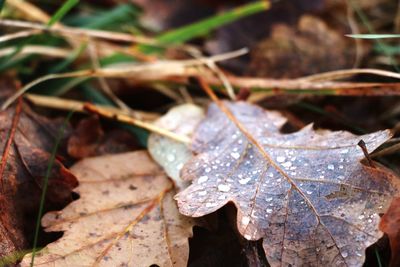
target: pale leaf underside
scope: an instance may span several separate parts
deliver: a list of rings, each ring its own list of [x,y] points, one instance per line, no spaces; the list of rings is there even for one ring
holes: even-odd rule
[[[251,143],[232,121],[214,104],[210,106],[207,117],[200,125],[194,135],[192,149],[197,155],[183,167],[181,174],[183,179],[193,180],[192,185],[176,196],[180,211],[185,215],[198,217],[215,211],[231,201],[238,207],[238,230],[249,240],[263,239],[263,246],[269,263],[274,266],[360,266],[364,262],[364,249],[378,240],[382,234],[378,229],[379,213],[386,209],[393,195],[397,193],[394,176],[384,169],[365,166],[360,162],[364,157],[362,150],[357,144],[362,139],[370,152],[391,137],[390,131],[383,131],[361,136],[356,136],[348,132],[314,131],[310,125],[297,132],[289,134],[281,134],[279,130],[286,120],[277,112],[266,111],[258,107],[244,103],[225,103],[235,117],[251,134],[263,148],[265,155],[255,145]]]
[[[188,239],[192,234],[192,220],[180,215],[172,197],[174,193],[172,184],[158,165],[154,163],[145,151],[129,153],[85,159],[71,168],[78,178],[80,184],[76,191],[80,195],[80,199],[72,203],[60,212],[52,212],[45,215],[42,222],[47,231],[64,231],[63,237],[43,249],[35,258],[35,266],[140,266],[147,267],[153,264],[161,266],[186,266],[188,257]],[[31,257],[27,255],[22,262],[22,266],[29,266]]]

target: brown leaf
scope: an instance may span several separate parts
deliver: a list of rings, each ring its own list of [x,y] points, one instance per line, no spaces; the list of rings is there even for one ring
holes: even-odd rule
[[[42,222],[47,231],[65,231],[63,237],[57,241],[48,245],[35,259],[35,266],[90,266],[98,264],[100,266],[148,266],[155,264],[162,266],[186,266],[188,255],[188,239],[192,234],[193,220],[180,215],[173,199],[173,186],[159,166],[154,163],[146,152],[139,151],[130,153],[84,159],[72,167],[72,171],[78,178],[80,184],[75,191],[80,195],[80,199],[72,203],[63,210],[58,212],[52,212],[45,215]],[[30,254],[22,261],[22,266],[28,266],[30,262]]]
[[[263,239],[263,246],[269,263],[273,266],[361,266],[364,259],[364,249],[381,237],[382,233],[378,230],[379,214],[386,209],[393,195],[397,194],[396,177],[388,171],[381,168],[375,169],[361,164],[364,154],[357,144],[361,139],[365,142],[368,150],[372,151],[391,136],[390,131],[382,131],[361,136],[356,136],[347,132],[314,131],[310,125],[295,133],[281,134],[278,130],[286,121],[278,112],[266,111],[256,106],[241,102],[225,104],[238,120],[251,134],[257,144],[250,142],[231,120],[212,103],[206,118],[200,125],[194,135],[192,150],[199,154],[186,164],[181,173],[183,179],[194,180],[191,186],[176,196],[180,211],[185,215],[197,217],[214,212],[229,202],[233,202],[238,208],[238,228],[245,238],[251,240]]]
[[[107,154],[116,154],[131,151],[138,148],[137,142],[133,136],[126,131],[121,129],[114,129],[105,133],[102,128],[99,120],[97,116],[82,119],[68,141],[68,154],[73,157],[79,159]]]
[[[39,205],[42,185],[50,159],[50,151],[54,145],[55,137],[61,124],[46,119],[34,113],[23,101],[19,100],[17,104],[0,113],[0,151],[2,159],[0,163],[0,258],[21,250],[27,247],[29,237],[24,232],[33,233]],[[59,207],[71,201],[71,189],[77,185],[75,177],[56,159],[50,175],[46,203],[46,207]],[[0,104],[11,90],[10,84],[2,81],[0,88]]]
[[[250,66],[250,73],[260,76],[278,78],[295,78],[311,74],[333,70],[348,68],[352,67],[355,61],[355,49],[354,41],[347,38],[343,34],[331,28],[322,20],[316,17],[305,15],[299,20],[297,28],[295,30],[284,24],[278,24],[272,29],[271,37],[262,41],[254,51],[252,56],[253,60]]]
[[[400,242],[399,244],[400,238],[400,198],[395,198],[392,202],[386,213],[383,216],[379,225],[380,229],[388,235],[390,241],[391,251],[391,261],[390,266],[400,266]]]

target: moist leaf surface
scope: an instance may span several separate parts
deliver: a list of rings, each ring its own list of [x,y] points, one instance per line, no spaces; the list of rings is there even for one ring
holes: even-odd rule
[[[381,131],[361,136],[356,136],[348,132],[315,131],[310,125],[297,132],[283,135],[279,130],[286,120],[278,112],[266,111],[256,106],[241,102],[235,103],[224,102],[235,117],[261,146],[265,153],[261,152],[216,105],[212,104],[209,108],[206,119],[201,123],[194,135],[192,149],[197,155],[183,167],[181,174],[183,179],[193,180],[192,185],[176,196],[180,211],[185,215],[197,217],[214,212],[229,202],[233,202],[238,208],[237,224],[240,232],[249,240],[263,239],[263,246],[269,263],[273,266],[361,266],[364,260],[364,250],[383,235],[378,229],[379,213],[384,212],[393,196],[397,194],[397,177],[381,167],[373,168],[359,162],[365,157],[357,143],[362,139],[366,144],[368,151],[372,151],[392,136],[389,131]]]

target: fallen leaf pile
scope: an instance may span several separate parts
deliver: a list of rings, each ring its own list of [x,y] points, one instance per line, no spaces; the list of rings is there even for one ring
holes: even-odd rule
[[[54,144],[60,123],[55,121],[51,121],[34,113],[22,100],[15,105],[0,113],[0,151],[1,157],[0,170],[0,257],[10,255],[27,247],[27,236],[24,231],[32,233],[35,225],[35,216],[38,210],[42,185],[50,159],[50,152]],[[77,184],[75,177],[64,167],[60,161],[56,160],[49,178],[46,206],[58,208],[72,200],[71,191]],[[11,85],[2,81],[0,92],[0,103],[10,94]]]
[[[260,146],[253,143],[239,129],[215,104],[211,104],[206,118],[197,129],[193,137],[192,149],[197,155],[184,166],[181,173],[183,179],[193,180],[192,185],[176,196],[180,210],[184,215],[198,217],[214,212],[229,202],[233,202],[238,208],[237,224],[240,232],[246,239],[253,240],[263,239],[263,246],[269,263],[274,266],[361,266],[365,257],[365,249],[381,237],[382,233],[378,228],[380,218],[379,214],[385,211],[398,190],[395,176],[381,166],[376,168],[360,163],[364,157],[363,150],[357,145],[362,139],[370,152],[391,137],[390,131],[382,131],[357,137],[349,132],[314,131],[310,125],[297,132],[283,135],[279,130],[286,120],[278,113],[264,110],[256,106],[242,102],[234,103],[224,103]]]
[[[78,178],[80,184],[75,191],[80,195],[80,199],[72,203],[62,211],[47,213],[41,222],[47,231],[64,231],[63,237],[45,248],[35,257],[35,266],[142,266],[147,267],[155,264],[159,266],[185,266],[188,259],[188,239],[192,234],[193,221],[179,214],[177,207],[173,199],[174,191],[173,185],[159,166],[155,164],[145,151],[128,153],[84,159],[72,167],[72,171]],[[30,266],[30,255],[27,255],[22,262],[22,266]]]

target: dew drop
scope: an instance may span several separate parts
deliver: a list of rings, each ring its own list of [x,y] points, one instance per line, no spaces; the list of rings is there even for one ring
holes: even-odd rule
[[[200,178],[199,176],[198,183],[200,184],[206,182],[208,180],[208,176],[201,176]]]
[[[268,202],[272,201],[273,198],[271,197],[267,197],[265,200]]]
[[[359,217],[358,215],[358,219],[362,220],[365,216],[364,215],[360,215]]]
[[[205,196],[207,193],[207,191],[201,191],[197,194],[201,196]]]
[[[282,165],[283,167],[288,168],[293,165],[292,164],[289,160],[288,162],[282,163]]]
[[[248,183],[251,179],[252,178],[247,178],[239,180],[239,183],[243,185]]]
[[[333,164],[330,164],[326,167],[330,170],[334,170],[334,168],[335,168]]]
[[[314,192],[311,191],[306,191],[307,194],[310,195]]]
[[[349,149],[344,149],[339,152],[342,154],[347,154],[349,151]]]
[[[241,219],[242,224],[247,225],[249,224],[250,220],[250,218],[246,216],[242,217],[242,221]]]
[[[173,162],[175,159],[175,155],[171,154],[169,154],[167,155],[167,159],[169,162]]]
[[[271,208],[267,208],[266,211],[268,213],[272,213],[272,209]]]
[[[344,259],[345,258],[348,256],[348,252],[345,251],[341,253]]]
[[[284,162],[286,158],[282,156],[279,156],[276,158],[277,162],[282,163]]]
[[[239,159],[240,158],[240,154],[236,152],[233,152],[230,154],[232,158],[233,157],[235,159]]]
[[[225,184],[222,184],[218,185],[218,190],[222,192],[229,192],[230,190],[230,186]]]
[[[211,170],[210,166],[209,168],[208,166],[205,170],[206,173],[209,173]]]
[[[204,205],[208,208],[209,208],[217,206],[217,203],[212,203],[208,202]]]

